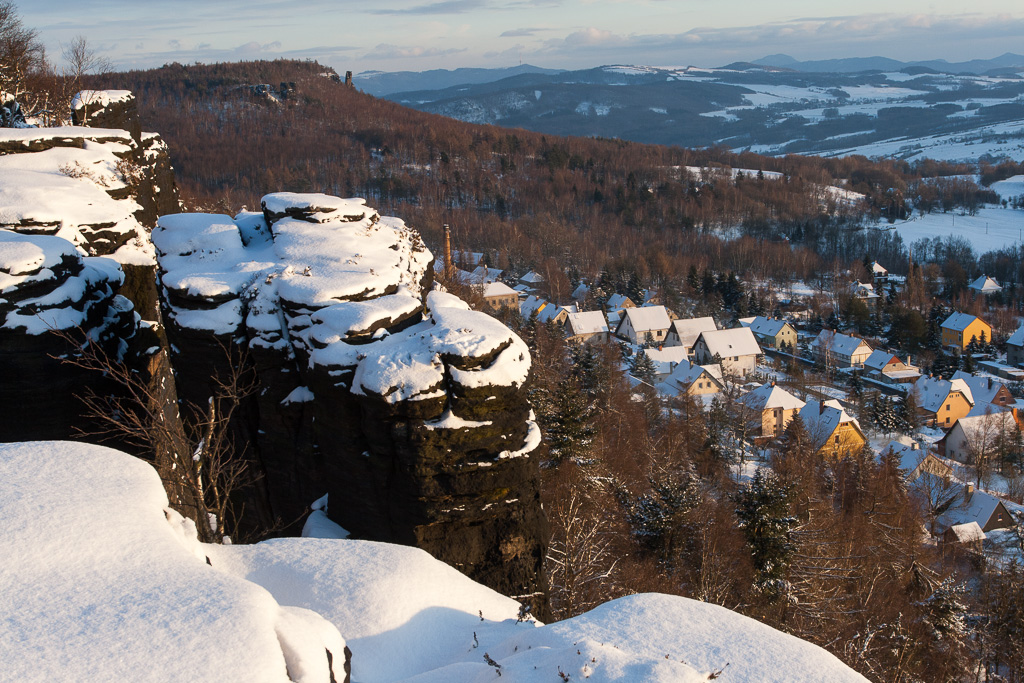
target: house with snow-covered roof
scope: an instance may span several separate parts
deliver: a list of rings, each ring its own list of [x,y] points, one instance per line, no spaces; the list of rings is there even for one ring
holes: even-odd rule
[[[499,269],[489,268],[483,264],[476,267],[470,274],[471,282],[475,284],[484,284],[496,282],[502,276],[503,271]]]
[[[1007,363],[1010,365],[1019,367],[1024,361],[1024,325],[1021,325],[1008,339],[1006,343]]]
[[[668,313],[664,306],[649,306],[645,307],[624,308],[623,316],[615,331],[615,335],[634,344],[642,344],[646,342],[652,342],[657,345],[665,342],[671,323]]]
[[[661,346],[656,348],[648,348],[644,352],[651,361],[655,369],[655,382],[664,382],[679,363],[688,362],[687,351],[682,347]]]
[[[974,406],[974,398],[968,384],[961,379],[946,380],[938,377],[922,376],[914,385],[913,389],[916,399],[919,413],[934,426],[950,427],[959,419],[968,415]]]
[[[876,261],[873,261],[870,267],[872,277],[874,285],[877,290],[881,291],[883,287],[889,283],[889,271],[883,266]]]
[[[553,323],[562,326],[569,314],[576,311],[575,304],[568,306],[558,306],[531,294],[519,304],[521,314],[524,319],[528,319],[535,315],[538,323]]]
[[[791,350],[796,348],[797,340],[797,331],[790,323],[779,318],[760,316],[756,316],[743,325],[749,328],[762,348],[782,349],[786,348]]]
[[[720,365],[699,365],[685,361],[680,361],[665,380],[658,387],[659,391],[668,396],[688,395],[693,396],[708,396],[719,393],[724,387],[724,381]]]
[[[621,320],[624,314],[625,309],[637,307],[636,305],[627,295],[616,293],[608,297],[604,307],[605,311],[608,315],[610,320]]]
[[[749,426],[753,427],[758,435],[764,437],[777,437],[782,434],[795,415],[804,407],[805,402],[778,386],[773,381],[762,385],[756,389],[745,394],[737,402],[753,413],[748,420]]]
[[[1002,287],[992,278],[982,275],[968,286],[969,289],[980,295],[991,295],[1002,291]]]
[[[698,318],[673,320],[666,341],[666,345],[675,346],[681,346],[686,347],[691,358],[693,358],[693,346],[701,332],[718,330],[718,328],[713,318],[709,316]]]
[[[519,297],[517,292],[507,285],[501,282],[491,282],[483,285],[483,298],[486,306],[492,312],[497,312],[504,309],[516,309],[519,305]]]
[[[1004,383],[990,376],[977,375],[958,370],[951,379],[959,379],[964,381],[970,389],[974,405],[970,414],[980,414],[985,411],[1008,409],[1016,404],[1016,399]]]
[[[585,311],[581,312],[568,313],[564,323],[564,328],[568,340],[579,342],[607,342],[609,338],[609,330],[606,318],[601,311]]]
[[[830,367],[843,368],[862,367],[864,363],[872,353],[872,349],[863,339],[823,329],[809,346],[814,357]]]
[[[530,288],[534,288],[541,284],[545,281],[544,277],[535,271],[530,271],[518,278],[518,284]]]
[[[962,353],[973,339],[979,342],[983,339],[990,342],[992,338],[992,327],[976,316],[964,313],[955,312],[940,324],[942,339],[942,345]]]
[[[700,364],[720,363],[724,374],[734,376],[745,376],[755,371],[758,359],[762,352],[753,334],[749,328],[740,327],[724,330],[703,331],[694,343],[693,349],[695,357]]]
[[[850,285],[850,294],[854,297],[863,301],[870,306],[876,306],[881,297],[875,289],[874,285],[870,283],[862,283],[858,280]]]
[[[941,534],[952,526],[974,522],[985,532],[1011,527],[1016,523],[1006,505],[999,497],[987,492],[977,490],[969,483],[938,508],[939,515],[934,522],[934,533]]]
[[[868,356],[863,365],[865,376],[891,385],[911,384],[917,381],[921,375],[920,370],[916,367],[911,365],[909,355],[905,362],[890,352],[876,349]]]
[[[898,458],[900,463],[900,468],[905,474],[905,479],[909,482],[914,481],[924,475],[930,475],[945,480],[952,479],[955,473],[953,466],[927,449],[921,449],[919,442],[912,440],[908,442],[893,440],[879,453],[883,454],[890,452]]]
[[[962,524],[956,524],[946,529],[941,536],[943,543],[965,546],[976,552],[981,552],[986,535],[978,523],[974,521]]]
[[[825,401],[809,400],[798,414],[812,444],[818,452],[828,457],[843,458],[858,452],[867,443],[867,439],[855,418],[849,415],[838,401],[833,399]]]
[[[969,465],[979,460],[992,460],[1000,448],[1012,442],[1020,431],[1016,407],[1010,409],[990,410],[984,413],[959,418],[948,431],[935,445],[941,456]]]

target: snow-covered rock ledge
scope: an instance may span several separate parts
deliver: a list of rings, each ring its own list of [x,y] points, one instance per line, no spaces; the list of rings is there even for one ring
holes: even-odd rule
[[[210,546],[195,541],[194,527],[169,510],[156,473],[143,462],[112,449],[62,442],[0,444],[0,554],[0,655],[5,679],[21,681],[300,681],[311,683],[346,680],[344,649],[351,648],[351,679],[360,683],[585,680],[599,682],[697,683],[716,673],[731,683],[861,683],[866,680],[824,650],[723,608],[678,597],[653,594],[636,595],[607,603],[577,618],[545,626],[517,620],[518,605],[416,549],[374,542],[307,538],[277,539],[250,546]]]
[[[237,215],[179,214],[162,217],[151,235],[156,248],[169,337],[176,349],[179,395],[199,404],[209,395],[210,378],[226,372],[223,344],[242,348],[258,374],[260,387],[249,408],[259,426],[246,437],[265,470],[264,493],[274,516],[288,521],[299,517],[310,501],[330,493],[330,516],[357,537],[418,545],[503,593],[522,595],[542,592],[541,560],[544,554],[544,523],[538,495],[536,462],[530,457],[536,445],[524,389],[531,363],[527,345],[504,325],[433,286],[432,257],[417,233],[398,218],[383,216],[363,201],[320,194],[273,193],[262,198],[262,211]]]

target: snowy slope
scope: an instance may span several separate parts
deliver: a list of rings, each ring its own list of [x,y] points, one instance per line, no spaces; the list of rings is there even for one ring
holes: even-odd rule
[[[166,508],[167,501],[154,471],[141,461],[111,449],[61,442],[0,445],[0,554],[0,660],[4,680],[169,681],[327,681],[325,648],[337,654],[344,646],[339,630],[352,649],[352,680],[358,683],[405,680],[442,682],[497,681],[503,682],[553,680],[697,682],[718,671],[730,683],[865,680],[824,650],[718,606],[666,595],[636,595],[609,602],[577,618],[545,626],[517,619],[518,603],[476,583],[417,549],[370,542],[304,538],[277,539],[251,546],[208,546],[195,542],[194,527]],[[334,656],[334,674],[340,682],[342,657]]]

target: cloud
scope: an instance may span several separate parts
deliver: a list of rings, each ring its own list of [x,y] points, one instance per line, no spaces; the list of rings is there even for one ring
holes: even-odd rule
[[[379,44],[371,51],[363,55],[363,59],[401,59],[446,56],[466,52],[467,48],[451,48],[445,49],[416,46],[400,46],[389,44]]]
[[[386,8],[366,10],[368,14],[385,15],[426,15],[449,14],[459,14],[473,11],[486,6],[485,0],[443,0],[438,2],[423,4],[407,8],[395,9]]]
[[[515,29],[507,30],[501,33],[499,37],[530,37],[539,32],[546,30],[547,29],[535,28],[519,28]]]

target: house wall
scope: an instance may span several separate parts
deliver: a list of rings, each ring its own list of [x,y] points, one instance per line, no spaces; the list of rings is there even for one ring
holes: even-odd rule
[[[969,413],[972,407],[964,395],[961,392],[957,391],[949,394],[936,413],[926,413],[936,425],[948,428],[956,422],[959,418],[964,417]]]
[[[718,394],[720,390],[716,382],[705,372],[698,379],[691,383],[687,390],[687,394],[692,395]]]
[[[842,458],[847,457],[862,449],[866,441],[850,422],[844,422],[837,427],[819,450],[825,455],[836,458]]]
[[[1024,360],[1024,347],[1020,347],[1011,345],[1007,345],[1007,363],[1010,365],[1019,366]]]
[[[489,297],[485,297],[484,301],[487,307],[492,311],[499,311],[503,309],[507,309],[518,308],[519,302],[518,295],[514,294],[508,294]]]
[[[963,351],[970,342],[972,338],[976,338],[980,340],[983,332],[987,341],[991,341],[992,335],[991,327],[986,323],[979,319],[975,319],[972,323],[966,327],[962,334],[957,331],[946,328],[942,328],[942,342],[944,346],[953,346]]]
[[[782,434],[786,428],[798,411],[795,409],[786,410],[779,408],[763,410],[761,414],[761,436],[768,437],[776,437]]]

